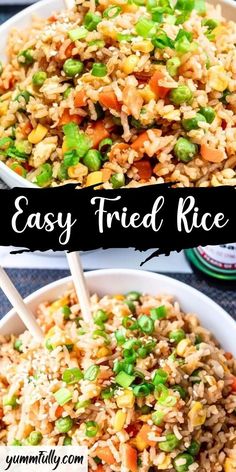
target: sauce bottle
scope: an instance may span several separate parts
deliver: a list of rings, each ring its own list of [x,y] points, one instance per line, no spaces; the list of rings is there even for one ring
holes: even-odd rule
[[[212,277],[219,280],[230,281],[236,281],[236,243],[223,244],[218,246],[200,246],[196,248],[186,250],[185,253],[189,261],[194,267],[208,276]]]

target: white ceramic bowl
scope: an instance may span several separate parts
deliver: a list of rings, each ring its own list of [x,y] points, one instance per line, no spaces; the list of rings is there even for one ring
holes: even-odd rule
[[[197,314],[203,326],[214,334],[225,350],[231,352],[236,356],[236,346],[235,342],[236,334],[236,323],[220,306],[203,294],[195,289],[172,278],[157,274],[140,270],[118,269],[108,269],[89,272],[85,274],[90,293],[97,293],[101,295],[119,293],[125,293],[131,290],[136,290],[154,295],[158,293],[172,294],[180,303],[181,307],[184,312],[191,312]],[[32,294],[26,298],[26,302],[34,313],[41,301],[52,301],[63,294],[71,284],[71,278],[69,277],[60,280],[48,285]],[[11,334],[18,334],[24,330],[24,326],[15,311],[11,310],[0,322],[0,333],[4,335]]]
[[[0,55],[0,59],[5,59],[5,54],[7,39],[9,32],[12,28],[17,28],[22,29],[30,24],[32,15],[37,15],[41,17],[48,17],[52,12],[61,10],[61,9],[65,8],[65,0],[42,0],[38,2],[22,11],[0,26],[1,48]],[[2,162],[0,160],[0,176],[10,188],[15,187],[36,187],[36,185],[28,181],[15,173]],[[222,5],[224,16],[229,19],[233,19],[236,18],[236,2],[232,0],[208,0],[210,3]]]

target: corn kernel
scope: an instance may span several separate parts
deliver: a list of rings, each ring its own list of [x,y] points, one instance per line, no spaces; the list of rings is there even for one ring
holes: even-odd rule
[[[38,124],[36,128],[33,130],[31,132],[28,136],[28,141],[33,144],[37,144],[43,140],[46,135],[48,131],[48,129],[40,124]]]
[[[222,185],[214,175],[211,180],[211,183],[213,187],[221,186]]]
[[[225,26],[221,25],[217,26],[212,32],[213,33],[215,38],[217,38],[228,33],[227,28]]]
[[[110,354],[110,350],[109,349],[105,347],[102,347],[98,349],[96,357],[100,359],[101,358],[108,356]]]
[[[58,300],[57,300],[50,305],[50,313],[53,313],[64,306],[68,304],[69,300],[68,297],[64,297],[62,298]]]
[[[64,139],[62,147],[62,151],[63,155],[68,151],[68,148],[67,148],[65,140]]]
[[[223,66],[217,65],[212,67],[209,70],[209,84],[211,88],[219,92],[222,92],[227,89],[229,81],[229,79],[227,75]]]
[[[81,179],[88,174],[88,168],[84,165],[80,163],[77,164],[73,166],[70,166],[68,169],[68,174],[70,178],[74,178]]]
[[[145,102],[147,103],[152,100],[154,99],[154,100],[156,99],[156,95],[155,94],[151,89],[149,85],[147,85],[142,89],[140,89],[140,94]]]
[[[131,46],[133,51],[139,51],[145,53],[149,53],[155,48],[150,40],[141,40],[143,41],[139,41],[132,44],[132,46]]]
[[[185,354],[187,349],[191,344],[191,343],[190,339],[186,338],[186,339],[181,340],[178,344],[176,348],[177,355],[181,357],[184,357]]]
[[[170,468],[171,464],[171,459],[169,455],[166,455],[162,462],[159,464],[158,465],[158,470],[165,470]]]
[[[132,390],[125,389],[122,395],[117,396],[116,401],[118,407],[121,408],[133,408],[135,400],[134,394],[133,394]]]
[[[142,452],[143,451],[148,447],[148,443],[142,439],[138,434],[135,439],[135,446],[138,450],[138,451]]]
[[[193,427],[197,427],[202,425],[205,423],[206,419],[206,411],[201,403],[202,402],[195,402],[188,414],[191,424]]]
[[[141,422],[146,422],[151,419],[151,414],[146,414],[148,415],[143,415],[139,417],[139,420],[143,421]]]
[[[124,60],[122,63],[122,68],[125,74],[131,74],[134,70],[138,63],[139,59],[136,55],[133,54],[131,55],[125,59]]]
[[[8,103],[6,102],[4,103],[0,103],[0,116],[2,116],[6,115],[6,114],[8,110]]]
[[[117,432],[121,431],[123,429],[126,419],[126,413],[121,410],[120,410],[118,411],[117,411],[115,416],[114,423],[114,431]]]
[[[137,12],[139,8],[138,5],[126,3],[127,4],[122,5],[122,11],[126,13],[133,13]]]
[[[102,181],[103,183],[103,178],[102,171],[96,171],[91,173],[90,173],[87,178],[86,182],[86,186],[89,186],[101,183]]]
[[[227,472],[236,472],[236,460],[228,458],[226,458],[224,465],[224,471]]]
[[[125,298],[125,296],[121,294],[118,294],[114,295],[113,299],[114,298],[119,301],[123,301]]]

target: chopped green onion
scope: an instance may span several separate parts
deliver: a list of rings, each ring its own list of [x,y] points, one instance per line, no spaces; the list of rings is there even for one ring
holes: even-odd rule
[[[136,33],[144,38],[151,38],[155,35],[156,31],[156,27],[154,22],[153,21],[148,19],[145,17],[140,17],[138,21],[135,26]]]
[[[169,337],[170,341],[171,341],[177,344],[182,340],[186,338],[186,334],[184,330],[182,329],[179,329],[172,331],[169,333]]]
[[[180,442],[180,441],[174,434],[170,433],[169,433],[165,435],[167,436],[166,437],[165,441],[162,441],[158,443],[160,450],[166,452],[171,452],[179,446]]]
[[[65,416],[67,417],[59,418],[55,423],[56,427],[60,433],[67,433],[72,429],[73,425],[73,419],[69,416]]]
[[[91,400],[86,400],[82,401],[78,401],[75,406],[75,408],[76,410],[81,409],[83,409],[87,407],[91,404]]]
[[[2,75],[3,71],[3,65],[1,60],[0,62],[0,77]]]
[[[128,329],[132,329],[131,328],[134,324],[136,327],[136,322],[134,322],[134,321],[131,317],[125,316],[124,318],[123,316],[122,322],[122,326]]]
[[[146,383],[142,383],[142,384],[134,386],[133,388],[133,392],[136,397],[144,397],[149,395],[153,389],[153,386],[150,384]]]
[[[108,138],[106,138],[102,140],[99,144],[99,150],[101,153],[105,153],[109,152],[110,149],[113,143],[112,139]]]
[[[186,396],[187,396],[187,392],[186,391],[182,386],[178,385],[175,385],[171,387],[173,391],[174,391],[178,392],[181,398],[181,399],[185,400]]]
[[[68,320],[69,319],[71,314],[71,310],[69,306],[65,305],[64,305],[61,310],[62,310],[64,320]]]
[[[125,304],[127,305],[132,314],[134,314],[136,310],[136,308],[134,304],[131,300],[125,300],[124,303]]]
[[[153,9],[157,7],[157,0],[147,0],[146,3],[146,8],[148,12],[152,12]]]
[[[22,103],[22,99],[24,100],[25,104],[28,104],[31,96],[33,96],[26,90],[22,92],[16,96],[15,100],[19,102],[20,104]]]
[[[193,384],[199,384],[201,382],[201,378],[200,378],[199,374],[201,371],[201,369],[196,369],[195,371],[194,369],[194,373],[193,371],[190,377],[190,381],[191,380]]]
[[[127,374],[130,375],[132,375],[134,371],[134,365],[126,360],[121,361],[115,360],[114,362],[113,369],[114,373],[118,374],[119,373],[123,371]]]
[[[196,334],[195,337],[195,345],[197,345],[203,342],[202,336],[198,334]]]
[[[153,320],[154,321],[164,319],[167,317],[167,310],[165,306],[166,305],[163,305],[158,307],[150,309],[150,316]]]
[[[168,378],[168,373],[162,369],[158,369],[155,373],[154,377],[152,381],[155,386],[159,385],[160,384],[165,384]]]
[[[105,340],[105,344],[109,344],[110,342],[109,336],[101,329],[98,329],[93,332],[93,339],[97,339],[99,337],[103,337]]]
[[[134,350],[135,349],[126,349],[123,351],[123,355],[125,360],[128,364],[132,364],[135,363],[137,356]]]
[[[27,172],[25,168],[23,166],[16,162],[15,162],[11,164],[10,165],[10,169],[12,170],[22,177],[26,178],[25,177],[27,176]]]
[[[114,388],[112,387],[108,387],[104,389],[101,392],[101,398],[105,400],[106,399],[111,399],[114,395]]]
[[[75,367],[73,368],[67,369],[63,372],[62,376],[62,380],[68,384],[69,386],[78,382],[83,378],[83,374],[79,368]]]
[[[17,447],[22,446],[22,442],[20,440],[16,439],[15,438],[11,444],[11,446],[19,446]]]
[[[177,16],[175,23],[177,25],[181,25],[186,22],[189,18],[190,17],[190,13],[185,11],[186,12],[184,12]]]
[[[92,67],[92,69],[91,74],[96,77],[102,77],[106,76],[108,71],[107,70],[107,66],[105,64],[101,63],[94,63]]]
[[[64,91],[63,96],[63,98],[66,99],[68,98],[73,89],[74,88],[70,86]]]
[[[90,47],[95,46],[99,48],[103,48],[105,45],[105,41],[101,40],[95,40],[88,42],[88,46]]]
[[[79,130],[79,127],[73,122],[71,122],[63,126],[63,131],[65,135],[65,142],[66,146],[69,151],[75,151],[75,155],[79,158],[81,158],[85,156],[88,151],[92,146],[92,142],[91,140],[86,134]],[[64,162],[65,164],[65,160],[64,158]],[[75,164],[71,164],[69,165],[73,165]]]
[[[116,383],[122,387],[124,388],[128,388],[133,382],[135,380],[135,376],[132,376],[121,370],[115,378]]]
[[[154,424],[154,425],[159,426],[163,423],[163,421],[165,414],[163,412],[159,411],[155,411],[152,415],[152,420]]]
[[[155,398],[157,398],[159,404],[163,406],[171,407],[175,405],[177,402],[177,398],[174,396],[169,394],[169,391],[167,387],[163,384],[160,384],[156,386],[155,391]]]
[[[54,395],[55,398],[57,402],[60,406],[62,406],[69,402],[72,398],[73,396],[71,391],[65,388],[61,388],[61,389],[57,391]]]
[[[127,42],[131,42],[133,40],[134,36],[130,34],[121,33],[117,33],[117,40],[120,42],[125,41]]]
[[[150,317],[146,315],[142,315],[138,320],[138,325],[142,332],[143,332],[146,334],[152,334],[154,330],[154,322]]]
[[[191,454],[193,456],[197,456],[200,450],[200,443],[195,440],[193,440],[190,445],[188,449],[187,448],[187,453]]]
[[[43,437],[41,433],[42,432],[32,431],[29,436],[28,439],[29,444],[32,446],[37,446],[41,442]]]
[[[92,365],[85,371],[84,378],[86,380],[88,380],[92,381],[96,380],[97,377],[99,373],[100,369],[101,368],[97,365]]]
[[[191,12],[194,8],[195,4],[195,0],[177,0],[176,4],[175,5],[175,9],[180,10],[178,11]]]
[[[222,94],[222,97],[219,99],[221,103],[222,102],[225,106],[226,105],[228,104],[227,97],[232,94],[231,93],[227,88]]]
[[[126,339],[126,330],[123,328],[119,328],[121,329],[116,330],[114,334],[115,334],[115,337],[118,345],[121,345],[125,343]]]
[[[108,7],[108,8],[104,10],[103,15],[104,19],[105,18],[111,19],[114,18],[120,14],[122,10],[122,8],[114,5],[115,6]]]
[[[174,48],[174,43],[168,36],[164,30],[160,30],[156,32],[155,36],[152,37],[152,42],[155,47],[159,49],[164,49],[167,47]]]
[[[85,424],[86,428],[85,432],[86,436],[91,438],[96,436],[99,430],[99,428],[98,424],[94,421],[87,421]]]
[[[9,148],[13,143],[13,139],[9,137],[5,137],[0,139],[0,148],[1,150],[5,150]]]
[[[141,346],[142,343],[141,340],[140,340],[136,338],[132,338],[125,342],[125,344],[123,346],[124,349],[136,349]]]
[[[90,31],[96,30],[98,25],[102,20],[102,18],[97,14],[90,12],[89,12],[85,15],[84,20],[84,24],[87,30]]]
[[[168,72],[171,77],[175,77],[178,73],[178,68],[180,67],[181,63],[180,59],[178,57],[174,57],[172,58],[171,58],[167,61],[166,66]]]
[[[36,182],[38,186],[43,187],[49,184],[51,180],[52,176],[52,168],[51,164],[47,163],[43,164],[38,168],[39,172],[36,177]]]
[[[83,26],[81,26],[77,28],[69,31],[68,34],[70,39],[74,42],[74,41],[86,38],[86,37],[88,33],[88,29]]]
[[[22,351],[22,347],[23,343],[20,339],[16,339],[13,346],[15,350],[21,353]]]
[[[12,408],[16,408],[18,406],[17,399],[18,399],[16,395],[8,396],[6,395],[3,399],[3,406],[11,406]]]

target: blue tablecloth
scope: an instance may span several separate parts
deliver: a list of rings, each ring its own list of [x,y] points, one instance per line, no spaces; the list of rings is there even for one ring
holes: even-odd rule
[[[170,276],[178,279],[196,288],[210,297],[218,303],[236,319],[236,300],[235,291],[236,285],[231,285],[231,286],[207,280],[199,274],[172,274]],[[41,287],[53,281],[68,275],[68,272],[64,270],[33,270],[19,269],[17,270],[9,270],[8,273],[19,290],[24,297]],[[5,6],[0,5],[0,24],[25,7],[23,5],[19,6],[13,4]],[[0,292],[0,319],[9,310],[10,306],[4,294]]]

